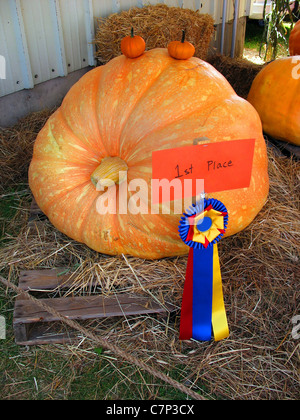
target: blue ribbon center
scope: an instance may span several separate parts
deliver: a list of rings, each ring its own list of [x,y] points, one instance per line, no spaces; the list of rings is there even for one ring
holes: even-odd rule
[[[199,232],[205,232],[210,229],[212,225],[212,221],[210,217],[204,217],[204,218],[200,220],[197,224],[197,228]]]

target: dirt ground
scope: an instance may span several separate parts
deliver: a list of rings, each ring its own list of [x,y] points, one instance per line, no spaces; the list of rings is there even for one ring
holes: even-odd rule
[[[249,49],[245,48],[244,51],[243,58],[244,58],[256,64],[264,64],[264,60],[263,59],[259,57],[259,52],[255,50],[251,49]]]

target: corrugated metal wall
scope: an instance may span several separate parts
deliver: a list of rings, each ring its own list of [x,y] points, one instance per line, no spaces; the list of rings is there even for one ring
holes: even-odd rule
[[[90,65],[94,65],[94,54],[92,42],[95,31],[95,17],[105,17],[112,13],[119,12],[135,6],[141,7],[147,4],[165,3],[169,6],[177,6],[192,9],[211,14],[217,24],[221,22],[222,16],[222,0],[99,0],[0,0],[0,97],[24,89],[32,88],[37,84],[61,76]],[[250,0],[240,0],[240,16],[249,15]],[[229,7],[226,21],[232,20],[234,12],[234,0],[229,0]],[[3,56],[5,60],[5,69],[3,69]]]

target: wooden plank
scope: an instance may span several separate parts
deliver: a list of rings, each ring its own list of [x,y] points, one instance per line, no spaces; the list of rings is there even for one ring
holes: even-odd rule
[[[71,277],[72,273],[66,268],[54,268],[56,269],[33,270],[22,270],[20,273],[19,282],[19,286],[22,290],[27,291],[52,291],[58,288],[60,289],[69,287],[72,283]]]
[[[35,345],[56,343],[63,344],[70,343],[77,337],[78,333],[72,331],[65,325],[60,322],[59,323],[44,323],[22,324],[15,323],[14,326],[15,342],[19,345]]]
[[[33,197],[31,204],[30,211],[30,215],[41,214],[43,214],[42,210],[39,207],[37,203]]]
[[[42,300],[49,306],[70,319],[83,320],[98,318],[121,316],[125,316],[141,314],[162,313],[174,308],[170,305],[161,306],[155,302],[151,301],[147,298],[140,297],[124,294],[113,297],[95,296],[88,296],[57,298],[48,298]],[[30,300],[20,300],[16,300],[14,315],[14,325],[39,322],[52,322],[60,319],[41,309],[36,303]]]
[[[14,331],[15,339],[16,343],[23,343],[28,341],[28,338],[26,326],[25,324],[20,323],[18,324],[14,324]]]
[[[31,345],[54,344],[64,344],[71,343],[78,335],[78,333],[70,331],[59,324],[58,326],[54,324],[50,326],[41,323],[37,323],[32,325],[27,323],[27,327],[28,326],[25,338],[21,339],[22,338],[16,336],[15,340],[18,345]]]

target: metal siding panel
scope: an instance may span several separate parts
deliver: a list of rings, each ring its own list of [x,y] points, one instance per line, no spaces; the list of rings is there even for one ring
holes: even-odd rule
[[[24,88],[21,69],[19,61],[18,56],[15,52],[17,51],[17,47],[16,40],[14,34],[11,12],[9,5],[9,0],[5,0],[1,3],[0,24],[0,55],[4,57],[5,61],[5,79],[0,79],[0,97]]]
[[[0,96],[15,92],[22,89],[32,87],[33,83],[31,73],[31,69],[28,52],[19,0],[2,0],[1,7],[1,13],[0,20],[1,24],[0,39],[0,53],[5,57],[6,65],[6,79],[0,81]]]
[[[20,0],[10,0],[10,9],[11,9],[14,33],[16,40],[18,57],[20,62],[23,81],[24,88],[29,88],[33,87],[33,82],[29,55],[26,36],[21,8]]]
[[[79,41],[79,45],[81,61],[80,65],[82,66],[77,69],[81,68],[89,66],[88,65],[88,43],[86,33],[86,26],[85,17],[84,2],[81,0],[76,0],[77,20],[78,33]]]
[[[183,8],[187,8],[192,10],[196,10],[196,1],[194,0],[183,0]]]
[[[31,63],[34,82],[36,84],[58,77],[66,73],[64,53],[64,47],[62,41],[62,37],[60,33],[60,24],[57,20],[58,16],[55,9],[56,5],[56,0],[31,0],[30,2],[26,0],[21,0],[23,19],[28,45],[30,59]]]
[[[144,2],[145,5],[150,4],[151,5],[155,5],[161,2],[157,0],[149,0]]]
[[[120,0],[111,0],[112,2],[112,12],[115,13],[119,13],[121,10]]]
[[[84,4],[85,26],[85,30],[87,45],[88,60],[88,64],[92,66],[96,64],[96,61],[94,56],[95,52],[95,46],[93,43],[95,37],[94,18],[93,9],[93,5],[92,0],[84,0]]]
[[[50,65],[47,50],[46,36],[45,29],[42,18],[42,6],[45,0],[30,2],[25,0],[21,0],[22,11],[28,46],[29,53],[34,81],[35,84],[45,81],[51,78],[49,70]],[[50,13],[48,9],[48,17]]]
[[[66,61],[68,72],[70,72],[95,64],[94,59],[94,47],[92,44],[94,37],[93,4],[91,0],[59,0],[59,5],[60,9],[65,51]]]
[[[200,0],[196,6],[197,10],[199,10],[201,14],[209,14],[210,12],[210,1],[205,0],[203,1]]]
[[[228,12],[227,17],[228,21],[230,21],[234,19],[234,0],[232,1],[228,1]]]
[[[240,17],[246,16],[249,15],[250,6],[250,2],[247,0],[241,0],[240,9]]]
[[[183,0],[165,0],[164,2],[167,6],[172,7],[183,7]]]
[[[51,16],[51,22],[53,27],[54,37],[55,49],[57,60],[57,67],[56,73],[60,76],[64,76],[68,74],[67,69],[66,63],[64,43],[60,12],[59,4],[58,0],[49,0],[50,4]]]
[[[64,37],[65,50],[67,67],[68,67],[68,72],[71,72],[81,68],[81,57],[79,35],[78,26],[78,22],[76,4],[74,0],[60,0],[60,6],[62,25]]]
[[[139,4],[138,0],[120,0],[120,9],[123,10],[128,10],[134,7],[139,7],[143,5],[141,4]]]
[[[246,16],[249,16],[250,15],[250,11],[252,2],[252,0],[246,0],[245,8],[246,10]]]
[[[110,0],[93,0],[93,4],[94,14],[95,17],[106,17],[112,13],[113,13],[112,5],[112,1]]]

